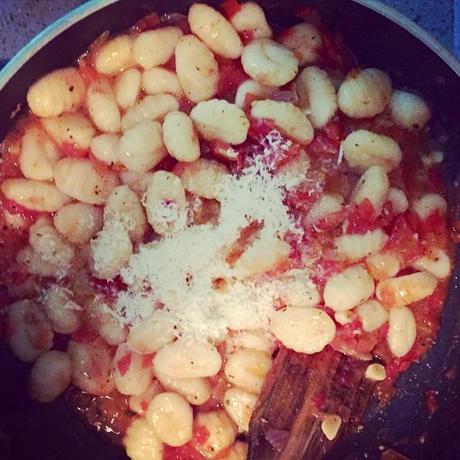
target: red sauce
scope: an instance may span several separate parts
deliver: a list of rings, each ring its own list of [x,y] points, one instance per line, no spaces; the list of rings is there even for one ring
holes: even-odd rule
[[[223,12],[226,17],[226,18],[230,20],[234,15],[241,11],[242,8],[240,4],[237,0],[225,0],[220,4],[220,8]]]

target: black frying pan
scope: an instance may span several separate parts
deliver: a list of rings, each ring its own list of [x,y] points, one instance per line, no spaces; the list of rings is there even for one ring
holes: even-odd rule
[[[452,222],[460,216],[460,187],[457,181],[460,162],[460,64],[431,38],[406,19],[370,0],[259,0],[272,22],[281,26],[289,25],[294,19],[293,11],[300,6],[310,4],[318,6],[329,28],[342,34],[362,65],[379,67],[389,72],[395,85],[419,91],[431,102],[434,113],[433,133],[442,140],[440,146],[446,154],[445,171]],[[376,402],[371,405],[363,422],[365,430],[342,441],[328,455],[328,459],[349,459],[380,458],[382,450],[390,447],[412,459],[460,459],[460,437],[457,432],[460,421],[460,347],[459,338],[460,284],[458,279],[460,268],[458,262],[451,283],[438,341],[420,364],[414,366],[398,380],[398,395],[383,409],[378,408]],[[70,410],[62,397],[49,405],[39,405],[27,399],[26,392],[27,367],[11,357],[6,348],[0,348],[0,460],[85,460],[126,459],[121,449],[90,428]],[[126,29],[148,12],[186,12],[192,0],[118,0],[105,0],[98,3],[107,5],[100,9],[85,6],[79,21],[69,18],[59,26],[65,30],[44,46],[45,36],[36,42],[37,51],[29,49],[31,56],[23,65],[18,58],[0,74],[0,139],[14,123],[9,116],[24,99],[27,89],[36,78],[52,69],[71,64],[93,39],[107,29],[116,32]],[[438,390],[438,410],[430,417],[426,409],[425,392],[430,389]],[[91,8],[96,11],[87,15]]]

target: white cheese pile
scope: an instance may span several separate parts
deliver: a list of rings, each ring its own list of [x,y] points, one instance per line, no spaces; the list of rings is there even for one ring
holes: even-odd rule
[[[263,235],[282,237],[287,233],[299,231],[283,203],[286,190],[298,184],[295,179],[273,176],[260,155],[238,176],[227,175],[218,196],[221,205],[219,222],[215,226],[208,224],[188,227],[169,237],[165,237],[159,241],[141,246],[138,253],[132,256],[128,266],[120,273],[129,290],[120,294],[115,305],[115,310],[126,324],[133,324],[154,314],[162,321],[175,323],[178,335],[200,340],[218,340],[230,329],[267,328],[275,301],[283,289],[283,283],[276,280],[244,280],[226,263],[224,250],[238,239],[241,230],[255,220],[263,224]],[[229,281],[223,290],[216,290],[212,282],[222,278]]]

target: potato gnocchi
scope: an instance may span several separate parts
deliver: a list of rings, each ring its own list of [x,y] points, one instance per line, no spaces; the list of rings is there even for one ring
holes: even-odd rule
[[[215,7],[195,2],[186,15],[154,15],[118,36],[104,35],[72,66],[52,71],[34,82],[27,92],[28,113],[23,116],[3,142],[0,169],[0,235],[5,247],[0,283],[6,286],[9,305],[2,305],[0,328],[14,356],[31,366],[28,391],[33,399],[47,404],[62,395],[70,385],[91,395],[107,431],[119,431],[127,454],[132,460],[191,458],[241,460],[248,458],[248,435],[260,395],[275,377],[280,349],[311,355],[333,350],[367,362],[363,376],[375,384],[379,394],[386,394],[397,376],[411,362],[419,360],[436,335],[440,312],[453,262],[447,222],[448,205],[442,185],[435,179],[444,156],[440,152],[420,158],[412,145],[423,145],[422,152],[437,152],[428,139],[431,109],[421,95],[395,88],[388,73],[378,68],[357,68],[343,44],[310,17],[282,31],[272,26],[258,3],[229,1]],[[334,440],[346,420],[317,408],[325,439]]]

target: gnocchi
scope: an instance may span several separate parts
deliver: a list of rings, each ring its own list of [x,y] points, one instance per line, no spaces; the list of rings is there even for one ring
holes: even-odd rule
[[[176,27],[164,27],[158,29],[146,31],[138,35],[133,44],[133,55],[135,62],[145,69],[150,69],[156,66],[165,64],[174,54],[175,49],[178,42],[181,38],[183,34],[180,28]]]
[[[53,328],[54,332],[62,334],[70,334],[74,332],[80,327],[81,323],[80,314],[82,309],[80,305],[73,301],[71,297],[71,291],[57,284],[52,284],[42,295],[42,302],[44,306],[46,314]]]
[[[380,166],[389,172],[396,168],[401,161],[402,154],[398,143],[388,136],[376,134],[366,130],[359,130],[353,132],[347,136],[343,143],[344,157],[351,167],[363,171],[372,166]]]
[[[257,101],[252,104],[251,113],[252,117],[258,119],[268,119],[273,120],[276,125],[288,136],[301,144],[306,145],[312,141],[313,137],[313,128],[310,122],[302,111],[292,103],[280,102],[267,100]]]
[[[161,126],[158,122],[149,120],[144,120],[125,131],[121,137],[117,154],[119,162],[129,170],[140,173],[148,171],[156,166],[167,154],[166,150],[163,143]]]
[[[102,212],[99,208],[93,205],[85,203],[69,203],[58,210],[54,216],[53,221],[55,227],[58,232],[70,242],[76,244],[82,244],[86,243],[96,235],[102,228],[103,223]]]
[[[376,295],[380,302],[388,308],[402,307],[422,299],[432,294],[437,286],[437,278],[426,272],[419,272],[411,274],[387,279],[378,283],[376,290]]]
[[[324,303],[335,311],[344,311],[349,310],[367,300],[374,293],[374,281],[364,267],[360,265],[355,265],[345,269],[341,272],[330,277],[326,282],[324,289]]]
[[[170,155],[179,161],[186,162],[192,162],[198,159],[201,155],[199,140],[198,136],[194,128],[193,123],[189,116],[182,112],[178,111],[174,111],[167,114],[163,123],[163,137],[164,143]]]
[[[213,53],[203,42],[193,35],[186,35],[180,39],[176,46],[175,53],[176,71],[178,79],[186,97],[191,101],[196,103],[210,99],[216,94],[219,76],[218,73],[218,65]]]
[[[167,345],[172,342],[175,336],[173,324],[166,324],[153,316],[139,324],[131,327],[127,339],[127,343],[132,350],[142,354],[147,354],[157,352]]]
[[[198,103],[191,111],[190,117],[198,131],[205,139],[210,140],[217,139],[230,144],[239,144],[245,141],[249,128],[249,122],[245,114],[239,107],[224,100],[214,99]]]
[[[6,198],[20,205],[29,210],[43,212],[56,212],[63,206],[71,201],[71,197],[52,184],[47,182],[20,178],[6,179],[1,183],[1,189]]]
[[[140,395],[146,392],[152,381],[153,377],[150,363],[146,363],[143,356],[130,350],[126,344],[120,344],[117,349],[113,361],[113,376],[116,389],[122,394],[127,395]]]
[[[179,163],[174,171],[180,178],[185,189],[186,190],[198,196],[210,199],[218,199],[223,181],[228,172],[226,166],[216,161],[202,158],[190,163]]]
[[[179,177],[172,173],[163,171],[159,171],[153,174],[152,180],[143,198],[143,203],[147,213],[147,219],[156,232],[162,235],[167,235],[175,233],[185,227],[186,221],[186,201],[184,187]]]
[[[144,120],[161,120],[170,112],[178,109],[178,103],[175,97],[170,94],[157,94],[146,96],[133,107],[124,114],[122,121],[122,127],[124,132],[138,123]]]
[[[116,134],[102,134],[94,137],[91,141],[90,148],[91,152],[96,159],[110,166],[112,166],[118,163],[118,154],[120,137]]]
[[[309,116],[314,127],[317,128],[323,128],[333,117],[337,110],[337,92],[327,72],[316,66],[311,66],[305,68],[299,75],[296,80],[296,88],[299,98],[299,105]]]
[[[154,369],[156,373],[178,379],[185,378],[207,377],[215,375],[220,370],[222,362],[221,356],[215,347],[209,344],[196,342],[194,343],[189,343],[185,340],[178,340],[175,342],[167,345],[160,350],[156,355],[154,359]]]
[[[249,431],[249,423],[258,398],[256,396],[241,389],[234,387],[236,388],[231,388],[226,391],[224,397],[224,406],[229,416],[237,426],[239,431],[244,433]]]
[[[207,402],[211,396],[211,388],[207,380],[207,379],[199,377],[189,378],[184,378],[176,379],[160,374],[156,370],[156,376],[161,384],[166,390],[175,392],[181,395],[192,405],[196,405],[198,406]]]
[[[232,421],[224,411],[219,411],[201,412],[195,418],[195,426],[204,427],[209,434],[205,442],[201,444],[195,444],[198,451],[207,458],[211,458],[216,456],[220,452],[231,446],[235,442],[237,431],[236,427]]]
[[[109,81],[104,79],[100,79],[93,82],[89,85],[86,96],[86,102],[88,109],[88,111],[95,126],[101,131],[111,133],[115,133],[121,130],[121,114],[116,99]]]
[[[141,240],[144,234],[147,222],[143,207],[137,195],[126,185],[121,185],[114,188],[107,200],[104,210],[104,224],[112,220],[117,220],[121,222],[133,241],[137,241]]]
[[[70,114],[63,114],[58,117],[50,117],[42,120],[42,125],[48,134],[58,145],[67,144],[73,145],[81,149],[85,150],[89,148],[91,141],[95,134],[95,131],[89,120],[84,115]]]
[[[133,65],[134,64],[133,49],[133,40],[127,35],[121,35],[109,40],[103,44],[97,52],[94,61],[95,69],[102,74],[111,75],[123,70]]]
[[[27,93],[27,102],[33,114],[39,117],[55,117],[60,115],[65,112],[79,108],[84,98],[86,90],[86,86],[84,81],[77,69],[70,67],[57,70],[50,73],[41,78],[30,87]]]
[[[245,32],[249,32],[254,39],[265,38],[270,38],[272,35],[272,30],[266,19],[264,11],[257,3],[251,2],[246,2],[241,5],[239,10],[230,18],[230,22],[237,32],[241,33]]]
[[[311,64],[318,60],[321,49],[323,45],[323,39],[317,27],[310,23],[300,23],[290,28],[283,33],[281,37],[281,43],[293,51],[295,55],[299,60],[300,65]]]
[[[429,193],[422,196],[416,200],[412,204],[412,209],[420,219],[425,220],[431,215],[436,212],[443,216],[447,210],[447,203],[445,199],[438,194],[434,193]]]
[[[384,111],[390,100],[392,87],[391,81],[388,75],[379,69],[371,68],[363,70],[352,71],[342,83],[338,91],[338,105],[341,111],[351,118],[370,118]]]
[[[79,343],[71,340],[68,345],[68,353],[70,357],[72,368],[72,382],[76,387],[94,395],[108,395],[115,387],[115,385],[112,373],[112,352],[108,345],[101,339],[96,339],[95,341],[86,343]]]
[[[310,354],[316,353],[322,351],[325,346],[331,342],[335,335],[336,328],[334,322],[324,311],[317,308],[287,307],[275,312],[271,320],[271,329],[276,338],[278,339],[288,348],[301,353]]]
[[[141,83],[143,76],[139,70],[134,68],[130,68],[121,73],[116,79],[114,87],[114,93],[118,104],[121,108],[126,109],[133,106],[138,98],[141,88]]]
[[[54,335],[51,326],[42,309],[35,303],[29,300],[20,300],[9,306],[8,313],[8,324],[7,337],[8,343],[14,355],[24,362],[31,363],[37,360],[39,356],[46,352],[52,347]]]
[[[161,67],[154,67],[143,72],[141,82],[143,90],[148,94],[171,94],[177,97],[181,95],[182,89],[178,77],[174,72]]]
[[[431,112],[426,102],[419,95],[405,91],[394,91],[391,96],[390,105],[391,114],[393,119],[398,126],[408,129],[423,129],[431,117]]]
[[[205,4],[197,3],[191,6],[189,11],[188,18],[190,26],[192,32],[200,38],[213,52],[226,58],[235,59],[241,56],[243,46],[240,38],[235,30],[229,22],[217,11],[213,8]]]
[[[269,86],[281,86],[293,80],[297,76],[299,62],[292,51],[276,42],[266,38],[254,40],[243,48],[241,60],[245,72],[254,80],[261,84]]]
[[[368,332],[372,332],[376,330],[386,323],[388,319],[388,311],[378,301],[374,300],[369,300],[361,304],[355,308],[355,310],[359,317],[361,321],[362,325],[364,331]]]
[[[389,328],[387,338],[388,345],[393,355],[398,358],[406,355],[410,350],[415,342],[416,336],[416,323],[415,318],[411,310],[405,306],[392,308],[389,312]]]
[[[135,418],[127,430],[123,441],[127,454],[131,460],[163,460],[163,444],[157,437],[154,430],[146,420],[145,418]]]
[[[47,352],[40,356],[34,364],[31,371],[29,382],[29,391],[31,398],[40,402],[51,402],[64,392],[69,385],[71,381],[72,372],[70,359],[66,353],[54,350]]]
[[[347,259],[347,260],[355,262],[367,256],[373,255],[379,252],[384,246],[388,239],[387,235],[380,229],[375,230],[371,230],[362,235],[358,234],[346,234],[336,238],[335,241],[335,245],[339,255]]]
[[[19,159],[19,164],[21,171],[25,178],[35,180],[41,180],[45,181],[53,179],[54,167],[59,157],[59,153],[57,148],[53,141],[38,127],[33,127],[26,131],[21,140],[21,153]]]
[[[107,170],[97,170],[91,161],[86,159],[80,159],[67,157],[62,159],[56,164],[54,173],[56,186],[60,191],[73,198],[84,203],[98,205],[105,203],[113,189],[118,183],[118,178],[114,172]]]
[[[252,349],[240,349],[230,355],[225,366],[224,371],[226,379],[232,384],[242,388],[250,393],[257,394],[261,392],[263,383],[266,375],[269,371],[272,365],[271,357],[264,352]]]
[[[385,203],[389,193],[390,185],[387,174],[382,166],[371,166],[360,178],[352,194],[352,202],[359,204],[366,199],[369,200],[377,214],[379,214],[384,203]]]
[[[191,407],[187,401],[181,396],[175,393],[169,392],[164,392],[154,397],[150,403],[147,410],[146,415],[147,420],[153,427],[158,438],[167,445],[174,446],[182,446],[192,439],[193,421],[193,412]]]

